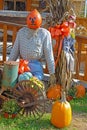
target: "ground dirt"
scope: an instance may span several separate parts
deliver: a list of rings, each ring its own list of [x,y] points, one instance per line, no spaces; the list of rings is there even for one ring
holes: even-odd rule
[[[82,114],[73,113],[72,122],[69,130],[87,130],[87,113],[82,113],[84,114],[80,113]]]

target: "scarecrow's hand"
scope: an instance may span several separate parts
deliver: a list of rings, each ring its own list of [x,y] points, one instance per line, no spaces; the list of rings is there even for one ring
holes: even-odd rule
[[[56,79],[55,74],[51,74],[50,77],[50,85],[52,85],[56,84]]]

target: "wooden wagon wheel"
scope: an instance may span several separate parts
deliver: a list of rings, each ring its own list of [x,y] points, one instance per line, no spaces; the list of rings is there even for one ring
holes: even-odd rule
[[[44,114],[45,110],[45,103],[44,96],[42,88],[40,88],[39,84],[34,82],[35,81],[30,80],[32,81],[28,80],[22,80],[24,81],[19,81],[21,82],[17,83],[13,90],[14,96],[18,102],[19,106],[20,105],[22,109],[22,114],[27,115],[34,116],[34,118],[39,118]]]

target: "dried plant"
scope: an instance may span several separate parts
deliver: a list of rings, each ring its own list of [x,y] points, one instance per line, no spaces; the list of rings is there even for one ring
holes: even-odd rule
[[[69,15],[71,14],[69,13],[73,13],[74,16],[75,14],[73,10],[70,5],[71,5],[70,2],[71,4],[71,0],[45,0],[47,4],[45,11],[47,10],[49,13],[46,18],[46,22],[48,25],[49,26],[54,26],[56,24],[60,24],[65,20],[67,20]]]

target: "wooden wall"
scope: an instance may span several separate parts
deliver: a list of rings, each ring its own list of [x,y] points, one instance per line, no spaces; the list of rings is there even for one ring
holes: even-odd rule
[[[18,1],[22,2],[23,1],[23,2],[26,1],[26,11],[28,11],[32,10],[36,8],[36,9],[40,9],[39,5],[40,7],[40,0],[14,0],[12,0],[17,2]],[[74,9],[77,16],[79,16],[82,12],[80,11],[84,10],[84,6],[85,0],[72,0],[72,5],[71,5]],[[0,10],[3,10],[4,6],[4,0],[0,0]],[[9,1],[10,0],[8,0],[8,1]]]
[[[34,9],[39,9],[39,1],[41,0],[26,0],[26,11],[30,11]]]
[[[39,9],[39,1],[41,0],[26,0],[26,11],[28,11],[32,10],[36,8]],[[4,6],[4,0],[0,0],[0,10],[3,10]],[[13,0],[16,1],[18,0]],[[22,0],[19,1],[21,2]],[[8,1],[9,1],[10,0],[8,0]],[[23,1],[24,1],[25,0],[23,0]]]
[[[36,8],[39,9],[39,0],[31,0],[30,10],[32,10]]]

